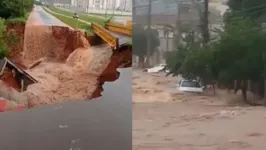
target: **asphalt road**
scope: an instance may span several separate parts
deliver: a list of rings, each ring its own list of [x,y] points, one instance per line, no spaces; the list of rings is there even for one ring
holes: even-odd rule
[[[37,18],[41,20],[41,24],[43,25],[52,26],[68,26],[62,22],[55,17],[46,12],[41,6],[39,6],[35,5],[35,7],[33,11],[31,12],[35,15],[36,15]]]
[[[132,94],[131,90],[132,72],[132,68],[120,69],[120,77],[116,82],[105,83],[104,88],[103,97],[89,101],[70,102],[59,105],[43,106],[43,107],[22,111],[0,113],[0,149],[3,150],[91,150],[128,150],[132,149]]]

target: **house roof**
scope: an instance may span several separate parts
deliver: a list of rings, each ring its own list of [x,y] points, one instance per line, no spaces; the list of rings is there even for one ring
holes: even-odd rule
[[[11,65],[13,67],[19,72],[34,83],[35,83],[39,82],[30,75],[23,69],[19,67],[14,63],[10,60],[6,58],[4,58],[0,60],[0,76],[3,74],[4,70],[7,66],[7,64]]]

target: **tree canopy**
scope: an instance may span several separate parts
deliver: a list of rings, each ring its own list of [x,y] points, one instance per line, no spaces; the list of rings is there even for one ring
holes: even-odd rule
[[[1,0],[0,3],[0,17],[3,18],[7,19],[12,18],[19,17],[23,17],[25,16],[25,12],[29,12],[32,8],[34,3],[34,0]]]
[[[156,49],[160,44],[159,38],[158,35],[158,31],[155,29],[149,29],[151,30],[146,29],[142,26],[138,25],[133,25],[132,30],[133,30],[132,37],[132,41],[134,49],[133,54],[139,57],[139,62],[141,65],[141,67],[143,67],[144,59],[145,57],[149,57],[148,54],[148,46],[147,48],[148,42],[148,38],[150,38],[151,44],[150,50],[151,50],[150,54],[152,55]]]

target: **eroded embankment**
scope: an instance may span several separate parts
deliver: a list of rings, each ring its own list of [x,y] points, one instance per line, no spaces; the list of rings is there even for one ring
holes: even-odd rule
[[[27,70],[28,73],[36,79],[39,83],[28,86],[27,90],[21,93],[16,92],[18,98],[5,98],[26,106],[27,107],[35,107],[40,105],[60,103],[64,101],[69,101],[89,99],[101,96],[101,92],[103,91],[102,86],[106,81],[113,81],[117,79],[118,75],[117,68],[122,65],[121,63],[125,64],[125,61],[120,61],[126,59],[131,61],[131,51],[113,52],[108,45],[90,46],[100,44],[96,37],[87,37],[80,31],[74,31],[66,27],[31,26],[26,26],[24,42],[24,51],[21,51],[21,62],[27,66],[35,66]],[[128,63],[126,67],[131,66],[131,63],[127,62]]]

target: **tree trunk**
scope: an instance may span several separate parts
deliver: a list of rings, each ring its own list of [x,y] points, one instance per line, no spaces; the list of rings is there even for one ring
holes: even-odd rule
[[[247,88],[246,81],[243,81],[243,86],[241,88],[242,93],[244,102],[248,103],[247,98]]]
[[[237,80],[235,80],[234,85],[234,91],[235,95],[240,88],[240,86],[241,82]]]
[[[147,56],[145,61],[144,62],[144,67],[147,68],[151,67],[151,56]]]
[[[140,68],[144,68],[144,57],[143,56],[139,56],[138,63],[138,67]]]
[[[264,105],[266,105],[266,80],[264,80]]]
[[[216,94],[216,92],[215,83],[212,83],[213,93],[214,97]]]
[[[250,80],[246,81],[248,82],[247,85],[247,90],[250,91],[251,91],[252,87],[251,89],[252,81]]]
[[[169,51],[169,31],[167,29],[167,32],[166,37],[167,35],[166,40],[166,51]]]
[[[159,64],[160,62],[160,52],[157,48],[156,57],[156,64]]]

